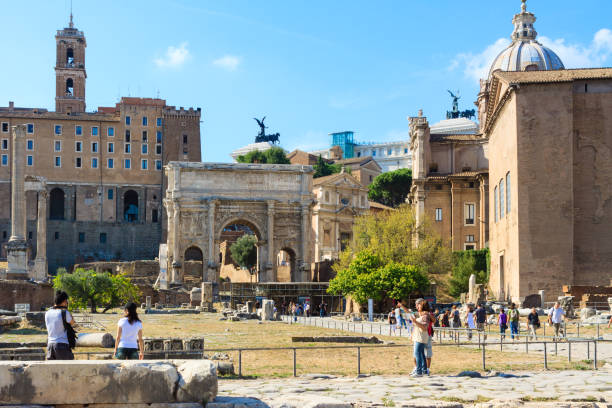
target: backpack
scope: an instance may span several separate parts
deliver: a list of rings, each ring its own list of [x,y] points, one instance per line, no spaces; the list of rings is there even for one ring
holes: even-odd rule
[[[67,336],[70,349],[74,349],[76,345],[77,334],[73,327],[69,324],[67,323],[66,318],[66,311],[64,308],[61,312],[62,319],[63,325],[67,333]]]

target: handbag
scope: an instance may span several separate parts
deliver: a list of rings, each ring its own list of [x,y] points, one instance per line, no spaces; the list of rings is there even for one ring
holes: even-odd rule
[[[69,324],[67,323],[66,318],[66,310],[62,310],[61,312],[63,325],[67,333],[67,336],[70,349],[74,349],[76,345],[77,334],[73,327]]]

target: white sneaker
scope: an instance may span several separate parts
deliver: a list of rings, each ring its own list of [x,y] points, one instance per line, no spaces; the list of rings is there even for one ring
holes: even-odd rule
[[[412,377],[421,377],[422,375],[423,374],[419,374],[415,371],[414,371],[409,375]]]

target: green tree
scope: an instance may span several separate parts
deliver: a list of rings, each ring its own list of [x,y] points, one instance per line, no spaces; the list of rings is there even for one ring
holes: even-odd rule
[[[231,245],[230,250],[232,258],[240,267],[251,269],[256,265],[257,259],[257,252],[255,244],[258,239],[253,235],[247,234],[240,237],[236,242]]]
[[[313,167],[315,171],[313,177],[313,178],[317,178],[327,176],[341,172],[342,168],[341,164],[331,164],[325,160],[319,155],[317,162]]]
[[[459,251],[453,252],[452,257],[453,266],[449,286],[449,293],[455,297],[459,297],[461,293],[469,292],[469,278],[473,273],[476,277],[476,283],[483,284],[488,284],[490,263],[489,252],[488,248],[483,250],[475,250]]]
[[[237,161],[241,163],[249,163],[272,164],[291,164],[285,153],[283,149],[279,147],[273,147],[264,151],[255,150],[248,153],[237,158]]]
[[[410,191],[412,179],[412,169],[399,169],[397,170],[379,174],[370,185],[368,195],[369,199],[391,207],[396,207],[405,202],[406,198]]]
[[[337,276],[330,281],[329,292],[335,295],[350,296],[359,303],[365,303],[369,298],[379,301],[386,298],[397,299],[404,299],[415,293],[421,293],[429,287],[429,282],[426,275],[420,271],[418,267],[394,262],[384,265],[380,257],[367,250],[358,253],[346,268],[338,272]]]
[[[97,307],[104,307],[104,311],[129,301],[134,301],[139,298],[140,292],[136,286],[131,283],[130,279],[122,275],[112,275],[108,273],[98,273],[93,270],[86,270],[82,268],[78,268],[75,272],[70,274],[63,270],[58,270],[58,274],[54,279],[54,288],[58,290],[63,290],[67,292],[70,298],[70,305],[71,309],[86,309],[89,304],[92,313],[97,313]]]

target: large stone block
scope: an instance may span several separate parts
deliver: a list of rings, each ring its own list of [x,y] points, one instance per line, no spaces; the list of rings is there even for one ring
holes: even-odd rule
[[[140,404],[190,402],[203,403],[213,400],[217,392],[217,376],[215,363],[207,360],[136,361],[111,362],[103,361],[80,361],[29,362],[0,362],[0,402],[4,404],[98,404]],[[58,390],[70,390],[70,392],[58,392]]]

